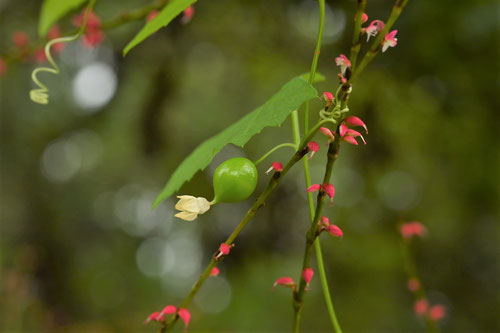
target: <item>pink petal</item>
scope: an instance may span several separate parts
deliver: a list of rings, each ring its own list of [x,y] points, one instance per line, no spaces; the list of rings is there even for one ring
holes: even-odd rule
[[[307,190],[307,192],[311,192],[318,191],[321,187],[321,185],[319,184],[314,184],[310,186]]]
[[[365,13],[363,13],[362,16],[362,23],[365,23],[368,19],[368,15]]]
[[[420,283],[418,279],[416,278],[410,278],[407,282],[407,287],[409,291],[414,292],[418,291],[420,288]]]
[[[308,147],[311,151],[316,152],[319,150],[319,145],[314,141],[312,141],[308,143]]]
[[[302,277],[303,277],[307,285],[308,284],[309,284],[313,277],[314,273],[313,269],[308,267],[309,268],[305,268],[302,273]]]
[[[273,169],[278,172],[282,171],[283,169],[283,165],[279,162],[273,162],[272,165]]]
[[[432,320],[437,321],[443,318],[446,314],[446,309],[443,305],[439,304],[432,306],[429,311],[429,316]]]
[[[171,314],[172,314],[177,312],[177,308],[175,306],[171,305],[167,305],[161,312],[162,315]]]
[[[355,116],[350,116],[345,119],[345,120],[349,125],[356,126],[364,127],[366,134],[368,134],[368,130],[367,127],[363,121],[359,118]]]
[[[343,238],[343,233],[341,229],[338,226],[331,224],[328,227],[328,231],[332,236],[339,237]]]
[[[366,142],[363,136],[357,131],[350,129],[349,128],[345,134],[348,136],[356,137],[360,137],[365,145],[366,145]]]
[[[160,312],[154,312],[145,320],[145,324],[150,322],[151,321],[155,321],[160,322],[158,321],[163,321],[164,317]]]
[[[324,92],[323,95],[324,100],[327,102],[328,106],[330,106],[333,101],[334,97],[332,93],[330,92]]]
[[[414,311],[417,316],[421,316],[425,314],[428,308],[428,303],[426,299],[419,299],[421,300],[417,300],[414,304]]]
[[[228,255],[230,253],[230,249],[231,247],[225,243],[221,243],[219,250],[223,255]]]
[[[393,41],[396,34],[397,34],[398,30],[394,30],[392,31],[385,36],[385,40],[389,40]]]
[[[320,225],[325,228],[328,228],[329,224],[330,226],[330,221],[328,217],[324,216],[323,215],[320,219]]]
[[[329,137],[330,138],[330,142],[333,142],[334,140],[334,136],[331,130],[325,127],[320,127],[319,131],[323,134]]]
[[[215,276],[219,275],[220,271],[218,267],[213,267],[210,273],[210,276]]]
[[[327,195],[331,198],[333,198],[335,194],[335,189],[333,185],[331,184],[324,184],[323,187],[323,189]]]
[[[345,141],[349,143],[354,145],[358,145],[358,144],[354,137],[350,136],[346,136],[342,139]]]
[[[297,285],[291,277],[282,277],[278,279],[277,279],[273,285],[273,289],[278,285],[280,285],[286,287],[291,287],[293,288]]]
[[[348,131],[348,127],[344,124],[341,124],[340,127],[339,132],[341,137],[344,137],[347,131]]]
[[[185,325],[184,331],[187,331],[187,328],[190,321],[191,316],[189,311],[188,310],[184,308],[180,308],[178,312],[179,317],[182,319]]]

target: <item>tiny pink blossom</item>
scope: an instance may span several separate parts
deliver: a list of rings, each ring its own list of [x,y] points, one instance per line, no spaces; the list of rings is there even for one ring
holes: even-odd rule
[[[265,173],[268,174],[273,170],[277,172],[279,172],[283,171],[283,165],[279,162],[273,162],[272,165]]]
[[[323,215],[320,219],[319,224],[321,229],[326,229],[330,225],[330,221],[328,217],[324,216]]]
[[[167,305],[161,312],[161,315],[172,314],[176,313],[177,312],[177,308],[175,306],[171,305]]]
[[[311,280],[312,280],[314,273],[313,269],[308,267],[304,269],[302,273],[302,276],[305,281],[307,285],[309,285]]]
[[[312,141],[308,143],[308,147],[311,152],[310,156],[309,154],[309,158],[310,160],[319,149],[319,145],[314,141]]]
[[[185,24],[189,23],[191,20],[194,14],[194,7],[192,6],[190,6],[184,10],[182,19],[181,20],[182,23]]]
[[[373,20],[368,27],[363,29],[362,31],[364,31],[367,35],[367,41],[369,41],[369,38],[373,36],[375,36],[381,31],[382,31],[385,25],[383,21],[379,20]]]
[[[184,308],[180,308],[178,311],[179,318],[180,317],[183,321],[185,325],[184,330],[185,331],[187,331],[187,328],[189,324],[191,316],[190,312],[186,309]]]
[[[324,92],[323,95],[323,99],[327,102],[327,106],[330,106],[332,103],[334,99],[334,98],[333,94],[330,92]]]
[[[363,121],[359,118],[355,116],[350,116],[345,119],[345,122],[352,126],[359,126],[364,128],[366,133],[367,134],[368,134],[368,130],[367,127]]]
[[[390,47],[395,47],[397,44],[397,38],[395,38],[396,33],[397,35],[398,30],[393,30],[384,37],[384,39],[382,47],[382,52],[384,52]]]
[[[159,13],[159,11],[157,10],[153,10],[147,15],[146,20],[148,22],[152,21]]]
[[[227,243],[221,243],[220,245],[218,254],[215,257],[216,261],[217,260],[224,255],[228,255],[230,252],[231,246],[226,244]]]
[[[351,67],[351,63],[350,61],[345,55],[341,54],[341,55],[335,58],[336,65],[340,67],[341,68],[341,72],[344,76],[345,75],[346,69],[349,67]]]
[[[368,20],[368,15],[365,13],[362,14],[362,18],[361,22],[364,23]]]
[[[294,288],[296,287],[296,283],[294,281],[291,277],[281,277],[274,282],[273,286],[273,290],[278,285],[280,285],[286,287]]]
[[[325,127],[320,127],[319,130],[321,133],[329,137],[329,143],[334,141],[334,136],[333,132],[329,129]]]
[[[330,234],[331,235],[335,237],[343,237],[343,233],[341,229],[337,226],[333,224],[330,224],[327,229]]]
[[[427,230],[425,226],[419,222],[415,221],[411,221],[413,222],[407,222],[400,226],[400,230],[401,234],[403,237],[408,239],[414,236],[423,236],[426,234]]]
[[[210,273],[210,276],[215,276],[219,275],[220,271],[218,267],[213,267]]]
[[[420,288],[420,283],[418,279],[416,278],[410,278],[407,282],[407,287],[409,291],[414,292],[418,291]]]
[[[151,321],[155,321],[159,322],[164,320],[164,316],[159,312],[155,312],[148,316],[144,323],[146,323],[145,324],[150,322]]]
[[[331,198],[331,203],[333,206],[333,200],[335,193],[335,189],[333,185],[331,184],[323,184],[323,189],[327,195]]]
[[[29,40],[28,36],[25,32],[21,31],[15,31],[12,36],[12,40],[17,47],[19,48],[23,48],[27,46],[28,46]]]
[[[341,73],[338,73],[338,77],[340,82],[340,84],[344,84],[348,81],[347,80]]]
[[[345,137],[351,137],[355,138],[356,137],[360,137],[364,144],[366,145],[366,142],[363,136],[357,131],[350,129],[348,129],[343,139],[345,139]]]
[[[425,314],[427,311],[428,307],[428,303],[426,299],[419,299],[421,300],[417,300],[414,304],[414,311],[417,316],[421,316]]]
[[[307,190],[307,192],[312,192],[317,191],[321,189],[321,185],[319,184],[314,184],[310,186]]]
[[[441,320],[446,314],[446,309],[443,305],[439,304],[436,304],[429,309],[429,316],[431,320],[437,321]]]

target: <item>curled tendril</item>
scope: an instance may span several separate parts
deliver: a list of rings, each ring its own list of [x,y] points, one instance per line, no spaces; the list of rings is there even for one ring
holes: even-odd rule
[[[349,108],[345,107],[344,109],[340,110],[340,108],[337,104],[332,110],[324,109],[320,110],[319,114],[320,118],[320,119],[325,120],[329,119],[333,120],[336,119],[340,119],[343,115],[345,113],[349,112]]]
[[[44,49],[46,58],[52,67],[39,67],[34,70],[33,71],[31,76],[33,81],[39,88],[33,89],[29,92],[30,98],[33,102],[40,104],[48,104],[49,100],[49,94],[48,96],[49,88],[38,80],[37,74],[41,72],[46,72],[58,75],[60,72],[59,68],[53,59],[51,55],[50,49],[53,44],[70,42],[76,40],[81,37],[85,30],[89,13],[91,12],[95,2],[95,0],[91,0],[85,12],[82,24],[76,34],[71,36],[63,37],[58,38],[51,40],[46,44]]]

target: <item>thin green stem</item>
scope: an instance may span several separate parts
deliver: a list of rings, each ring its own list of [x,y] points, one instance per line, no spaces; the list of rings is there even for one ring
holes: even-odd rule
[[[295,150],[297,150],[297,145],[293,143],[282,143],[284,144],[280,144],[274,147],[270,150],[264,154],[264,155],[254,162],[255,165],[257,165],[267,158],[269,156],[274,152],[279,149],[285,147],[290,147],[294,149]]]
[[[315,50],[311,67],[309,74],[308,82],[311,84],[314,82],[315,75],[317,68],[320,52],[323,32],[324,28],[325,8],[325,0],[319,0],[319,21],[318,32]],[[305,105],[304,118],[304,129],[306,133],[309,128],[309,114],[310,106],[308,100]]]
[[[352,43],[350,56],[351,66],[352,71],[356,65],[357,59],[361,46],[360,36],[361,34],[362,16],[365,11],[367,0],[358,0],[358,4],[356,12],[354,19],[354,30]]]
[[[313,250],[313,245],[319,234],[318,226],[318,222],[321,216],[326,196],[325,190],[321,189],[318,194],[315,213],[309,229],[306,235],[306,243],[302,268],[301,273],[305,268],[310,267],[310,263]],[[295,312],[293,330],[296,333],[300,332],[301,312],[302,314],[304,291],[305,293],[306,282],[301,274],[300,282],[298,290],[294,293],[293,304]],[[340,146],[339,140],[335,140],[334,142],[330,143],[327,156],[328,156],[323,183],[321,184],[326,184],[330,182],[331,175],[333,171],[333,167],[338,155],[338,153]],[[334,315],[336,324],[333,325],[336,332],[342,332],[338,323]]]
[[[322,121],[317,123],[304,137],[299,144],[296,152],[285,166],[281,172],[275,172],[269,182],[266,188],[259,196],[255,202],[245,215],[241,221],[226,240],[225,243],[231,245],[240,233],[253,218],[259,209],[264,206],[266,200],[270,194],[290,169],[294,165],[309,151],[307,145],[316,133],[320,126],[321,126],[326,122]],[[224,258],[224,255],[217,260],[214,255],[210,262],[198,279],[187,296],[181,303],[179,307],[182,308],[187,308],[190,304],[198,291],[205,281],[210,275],[211,270],[221,262]],[[160,330],[160,332],[165,332],[173,327],[180,316],[176,315],[175,316],[166,321]]]

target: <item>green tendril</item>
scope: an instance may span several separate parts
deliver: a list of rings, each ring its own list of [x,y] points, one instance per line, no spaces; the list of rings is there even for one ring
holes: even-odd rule
[[[290,147],[294,149],[295,150],[297,150],[297,146],[295,144],[291,143],[282,143],[284,144],[280,144],[274,147],[260,158],[256,161],[255,160],[254,164],[257,165],[267,158],[269,156],[275,151],[281,148],[286,147]]]
[[[44,49],[46,58],[52,67],[39,67],[34,70],[33,71],[31,76],[33,81],[39,88],[33,89],[29,92],[30,98],[33,102],[44,105],[48,104],[49,100],[49,94],[48,96],[49,88],[38,80],[37,74],[41,72],[46,72],[54,74],[60,74],[60,70],[56,63],[53,59],[51,54],[50,49],[54,44],[60,43],[64,43],[74,41],[80,38],[84,32],[86,27],[89,13],[91,12],[96,0],[91,0],[85,11],[85,12],[82,24],[76,34],[71,36],[57,38],[51,40],[46,44]]]

